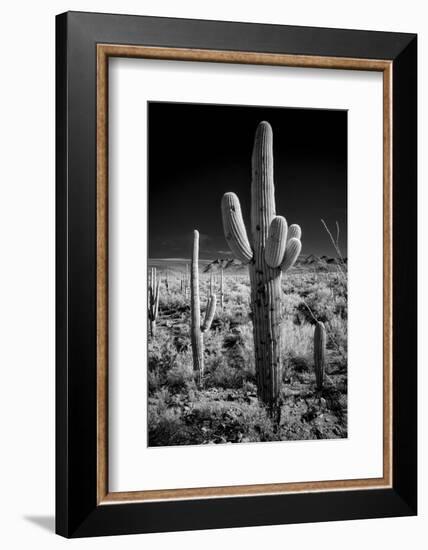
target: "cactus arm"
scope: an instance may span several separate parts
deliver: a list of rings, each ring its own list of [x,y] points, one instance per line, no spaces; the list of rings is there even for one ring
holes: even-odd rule
[[[279,267],[284,257],[287,241],[287,223],[285,218],[281,216],[275,216],[270,225],[265,248],[265,261],[271,268],[275,268]]]
[[[288,240],[290,240],[292,238],[296,238],[299,240],[301,240],[302,232],[300,226],[297,224],[293,224],[289,227],[288,234]]]
[[[323,386],[325,367],[326,343],[326,332],[325,328],[324,323],[318,321],[316,324],[314,334],[314,356],[315,372],[317,389],[321,390]]]
[[[222,209],[223,227],[226,240],[231,250],[236,257],[244,263],[248,263],[253,259],[253,254],[247,235],[241,209],[239,200],[236,194],[229,192],[224,194],[221,205]]]
[[[209,299],[207,305],[207,307],[203,324],[202,323],[201,329],[202,333],[208,332],[210,328],[215,315],[216,307],[216,297],[213,293]]]
[[[284,258],[280,266],[282,271],[285,272],[293,266],[299,255],[301,251],[302,246],[300,240],[294,237],[288,241],[285,252]]]

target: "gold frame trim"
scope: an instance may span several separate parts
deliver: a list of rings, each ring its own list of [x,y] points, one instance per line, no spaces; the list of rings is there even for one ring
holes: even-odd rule
[[[392,487],[392,253],[392,61],[370,60],[355,58],[345,58],[194,49],[98,44],[97,49],[97,249],[97,505],[105,505],[115,503],[206,498],[234,497],[267,494],[385,488]],[[108,57],[125,57],[154,59],[268,65],[295,67],[374,71],[383,72],[383,286],[383,477],[370,479],[340,480],[196,488],[121,492],[109,492],[108,485],[108,236]]]

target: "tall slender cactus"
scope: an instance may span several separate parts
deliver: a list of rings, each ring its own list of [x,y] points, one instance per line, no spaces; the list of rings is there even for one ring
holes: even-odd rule
[[[189,289],[189,277],[190,279],[189,272],[189,265],[188,263],[184,264],[186,265],[185,284],[185,298],[187,298]]]
[[[224,307],[224,270],[223,266],[221,266],[220,275],[220,308],[223,309]]]
[[[282,292],[281,287],[281,275],[293,266],[301,251],[301,231],[299,226],[293,225],[288,229],[286,218],[276,215],[273,170],[273,135],[271,125],[264,121],[259,124],[255,135],[252,158],[251,205],[251,245],[248,238],[238,197],[232,192],[226,193],[222,200],[222,214],[225,237],[233,254],[244,263],[249,264],[251,291],[251,301],[257,385],[259,396],[268,406],[272,415],[278,414],[281,378],[281,336],[280,323]]]
[[[150,327],[150,332],[151,336],[154,336],[156,331],[156,322],[158,314],[159,300],[160,277],[157,281],[157,275],[156,268],[151,268],[148,286],[148,316]]]
[[[216,306],[216,296],[211,294],[208,301],[204,320],[201,325],[199,286],[199,232],[194,230],[191,266],[191,339],[193,359],[193,365],[194,369],[198,374],[198,383],[201,388],[203,386],[204,366],[204,349],[203,334],[209,331],[215,314]]]
[[[325,327],[323,322],[317,321],[314,332],[314,361],[316,381],[316,385],[318,390],[322,390],[324,379],[325,368],[326,346],[326,332]]]

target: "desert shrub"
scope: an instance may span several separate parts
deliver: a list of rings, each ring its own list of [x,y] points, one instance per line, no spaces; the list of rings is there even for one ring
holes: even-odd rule
[[[224,401],[216,401],[210,400],[208,396],[201,394],[199,401],[195,403],[192,411],[192,415],[195,420],[200,422],[209,421],[217,417],[222,414],[226,411],[226,405]],[[229,402],[227,408],[230,408],[230,403]]]
[[[248,380],[246,380],[243,384],[242,389],[243,393],[246,393],[256,395],[257,391],[257,387],[255,383]]]
[[[342,319],[347,319],[347,299],[345,295],[341,294],[335,293],[335,314]]]
[[[183,417],[184,410],[179,398],[173,396],[166,387],[159,391],[149,398],[148,411],[149,445],[154,446],[177,445],[193,443],[201,443],[194,435],[195,428],[187,426]]]
[[[205,387],[232,388],[240,388],[245,381],[253,381],[255,376],[254,367],[252,332],[252,325],[249,323],[244,325],[240,325],[224,335],[220,330],[206,336]]]
[[[302,316],[309,322],[314,322],[314,316],[318,321],[329,322],[337,315],[346,318],[347,313],[347,306],[346,301],[343,296],[336,295],[333,289],[321,282],[318,287],[311,290],[299,305],[297,309]]]
[[[155,414],[157,413],[149,408],[149,446],[159,446],[187,444],[192,440],[192,430],[186,428],[183,422],[180,409],[172,408],[165,410],[162,416]]]
[[[328,348],[335,350],[343,360],[346,364],[347,358],[347,320],[340,317],[335,317],[326,324],[327,335],[328,339],[327,344]]]
[[[233,284],[226,287],[225,292],[225,296],[230,303],[235,307],[244,306],[248,306],[250,302],[250,291],[249,280],[248,278],[244,281],[238,281]]]
[[[274,441],[278,439],[278,435],[275,431],[273,423],[267,412],[266,408],[259,403],[254,403],[253,405],[244,409],[243,414],[243,422],[246,427],[247,437],[249,442],[262,441],[260,442]]]
[[[290,318],[295,316],[297,310],[302,301],[301,296],[297,293],[293,292],[287,293],[284,292],[282,303],[282,318],[284,319],[288,317]]]
[[[249,312],[249,305],[238,306],[235,304],[226,304],[226,307],[222,310],[218,307],[213,323],[213,328],[217,329],[225,333],[229,332],[233,328],[242,324],[248,322]]]
[[[171,400],[171,395],[168,388],[162,388],[154,393],[152,397],[149,398],[149,412],[151,412],[156,416],[162,417],[162,416],[168,408],[170,404]]]
[[[291,319],[287,319],[281,323],[281,344],[284,357],[287,358],[301,356],[301,357],[309,355],[312,351],[313,347],[313,328],[308,322],[301,325],[295,325]]]
[[[148,373],[149,391],[154,391],[166,383],[166,376],[168,371],[172,368],[175,363],[177,355],[177,351],[171,339],[166,331],[160,328],[158,328],[155,338],[149,339],[148,346]]]
[[[298,356],[290,357],[289,364],[289,368],[294,372],[301,373],[308,372],[313,370],[313,363],[312,356]],[[286,377],[284,371],[284,379]]]
[[[222,355],[223,351],[223,346],[224,336],[223,331],[217,329],[213,331],[213,326],[212,329],[204,334],[204,343],[205,351],[207,358],[207,363],[212,358]]]
[[[215,315],[214,319],[213,319],[210,332],[215,333],[228,334],[230,331],[230,323],[231,317],[230,313],[227,313],[226,310],[222,311],[218,308]]]
[[[149,444],[153,446],[164,445],[174,445],[252,441],[265,441],[272,440],[273,432],[271,422],[264,409],[255,398],[247,402],[241,400],[234,401],[235,395],[218,393],[217,389],[213,395],[210,390],[198,393],[198,399],[192,402],[192,406],[185,409],[180,409],[175,407],[163,408],[153,404],[149,405]]]
[[[253,332],[252,323],[248,323],[240,326],[236,336],[236,342],[233,351],[233,359],[236,364],[245,374],[244,379],[252,381],[255,377],[254,343],[253,342]]]
[[[153,364],[155,366],[168,369],[173,365],[177,354],[177,351],[170,336],[170,333],[162,327],[158,327],[155,338],[149,338],[148,345],[149,367]]]
[[[167,372],[166,381],[170,390],[177,392],[195,386],[193,368],[190,353],[185,354],[181,354],[180,360]]]
[[[176,388],[181,385],[183,388],[189,381],[188,372],[192,365],[191,353],[190,349],[184,349],[184,351],[178,351],[173,338],[171,338],[170,332],[162,327],[157,332],[155,338],[149,340],[148,367],[148,379],[149,393],[152,393],[167,384],[171,383]]]
[[[209,365],[206,369],[204,377],[204,384],[206,388],[214,387],[223,388],[238,388],[242,386],[245,373],[240,369],[228,364],[226,358],[216,357]]]
[[[288,273],[282,280],[282,288],[284,293],[289,294],[296,293],[302,296],[307,295],[313,287],[317,287],[320,281],[320,278],[317,274],[301,272],[294,272],[292,273]]]
[[[232,400],[230,393],[227,400],[223,399],[212,401],[209,395],[203,395],[199,402],[195,404],[190,416],[191,422],[200,425],[204,431],[209,442],[217,443],[230,442],[271,441],[275,439],[272,422],[264,406],[255,398],[236,401]]]
[[[180,291],[172,291],[168,292],[162,291],[162,287],[160,290],[159,307],[160,314],[164,313],[168,313],[170,311],[175,311],[173,312],[189,310],[190,306],[189,299],[185,298],[184,294]]]
[[[162,379],[159,372],[155,369],[151,368],[153,369],[148,369],[147,376],[148,390],[149,394],[153,394],[154,393],[160,389],[162,384]]]

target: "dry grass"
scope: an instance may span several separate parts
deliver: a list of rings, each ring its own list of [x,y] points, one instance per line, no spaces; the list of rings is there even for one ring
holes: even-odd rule
[[[283,354],[283,412],[280,428],[276,430],[256,395],[249,280],[246,275],[225,273],[224,310],[218,307],[211,331],[205,335],[205,385],[203,391],[197,390],[194,379],[189,333],[190,314],[189,295],[185,288],[183,271],[168,270],[168,292],[165,283],[165,274],[159,270],[161,281],[158,327],[156,336],[149,339],[148,385],[149,389],[149,445],[172,445],[277,440],[345,437],[347,432],[346,407],[347,379],[347,288],[341,272],[319,273],[312,271],[293,270],[283,278],[282,286],[284,294],[281,330],[281,345]],[[325,398],[316,395],[313,368],[313,328],[314,318],[325,322],[328,336],[327,347],[329,362]],[[205,309],[209,291],[209,277],[201,275],[201,308]],[[218,280],[214,289],[219,293]]]

